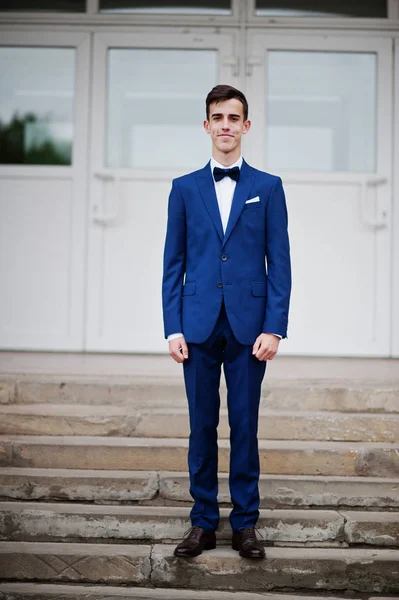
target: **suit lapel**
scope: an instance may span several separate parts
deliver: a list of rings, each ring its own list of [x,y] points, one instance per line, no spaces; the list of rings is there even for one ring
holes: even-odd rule
[[[243,160],[240,174],[240,178],[236,186],[232,202],[232,204],[226,231],[223,242],[223,246],[225,244],[237,222],[246,201],[249,197],[250,191],[253,183],[254,175],[254,170]]]
[[[210,167],[210,162],[199,173],[196,177],[202,199],[219,236],[222,242],[224,237],[220,213],[215,190],[214,182]]]

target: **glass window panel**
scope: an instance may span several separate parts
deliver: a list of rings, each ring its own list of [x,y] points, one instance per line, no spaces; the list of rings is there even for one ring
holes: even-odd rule
[[[86,8],[86,0],[1,0],[0,11],[32,11],[36,12],[40,11],[53,12],[85,12]]]
[[[0,164],[71,165],[72,160],[73,114],[75,71],[75,50],[71,48],[17,47],[0,47]]]
[[[375,172],[376,120],[376,86],[377,56],[372,53],[273,51],[268,53],[267,144],[268,168],[276,171],[280,169]]]
[[[107,167],[162,168],[191,168],[206,163],[210,154],[209,137],[205,134],[202,124],[205,117],[205,99],[208,92],[217,82],[217,51],[153,49],[110,49],[108,56],[108,104]]]
[[[268,16],[305,16],[310,17],[314,16],[331,17],[352,17],[387,18],[387,0],[281,0],[256,0],[256,14]]]
[[[175,14],[222,14],[231,14],[231,0],[174,0],[170,1],[154,0],[147,2],[140,0],[100,0],[100,8],[101,12],[115,12],[136,13]]]

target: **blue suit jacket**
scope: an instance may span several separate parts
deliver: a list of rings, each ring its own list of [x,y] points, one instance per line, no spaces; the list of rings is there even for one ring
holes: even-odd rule
[[[243,161],[239,181],[236,186],[226,232],[223,232],[213,179],[209,163],[202,169],[173,180],[169,200],[167,229],[164,254],[164,270],[162,290],[165,336],[182,331],[187,342],[202,343],[209,337],[216,323],[223,297],[230,325],[237,340],[246,345],[253,344],[260,332],[273,333],[286,337],[291,283],[290,257],[285,196],[280,178],[253,168]],[[258,196],[261,201],[246,204],[247,200]]]

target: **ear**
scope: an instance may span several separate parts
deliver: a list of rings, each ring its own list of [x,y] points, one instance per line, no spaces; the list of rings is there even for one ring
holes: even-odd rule
[[[243,134],[246,134],[249,130],[251,126],[251,122],[250,120],[246,120],[244,123],[243,128]]]
[[[208,120],[204,120],[203,125],[203,126],[205,130],[209,135],[210,132],[210,127],[209,122]]]

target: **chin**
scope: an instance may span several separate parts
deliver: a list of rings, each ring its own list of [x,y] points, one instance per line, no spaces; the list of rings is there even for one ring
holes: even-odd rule
[[[234,149],[234,146],[230,143],[223,143],[218,145],[218,149],[222,151],[228,152]]]

